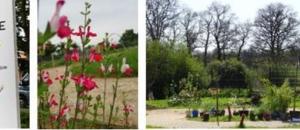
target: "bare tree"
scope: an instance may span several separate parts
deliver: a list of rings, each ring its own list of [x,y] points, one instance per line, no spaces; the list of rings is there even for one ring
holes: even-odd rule
[[[238,24],[236,30],[237,28],[236,33],[236,35],[237,41],[235,45],[237,49],[237,59],[240,60],[241,54],[243,48],[247,43],[248,39],[249,41],[251,30],[252,25],[249,21],[241,24]]]
[[[165,32],[165,36],[164,36],[166,39],[171,45],[172,46],[181,39],[180,36],[181,38],[181,33],[182,29],[179,23],[179,19],[175,19],[171,22],[170,27],[167,28]]]
[[[233,26],[234,14],[230,12],[230,7],[227,5],[223,5],[219,3],[215,2],[214,2],[209,6],[208,10],[212,16],[213,18],[212,26],[212,30],[211,32],[214,39],[214,41],[216,45],[217,56],[218,60],[226,59],[225,58],[226,49],[228,49],[229,45],[230,42],[233,35],[232,36]]]
[[[147,0],[146,5],[147,9],[146,14],[146,21],[147,35],[153,40],[161,40],[161,39],[164,35],[166,28],[168,28],[170,25],[172,20],[178,17],[178,13],[179,14],[177,10],[178,5],[177,0]]]
[[[209,11],[206,11],[199,13],[200,19],[199,23],[200,27],[202,27],[203,32],[205,36],[200,40],[203,41],[204,49],[204,53],[203,60],[205,67],[207,64],[208,60],[207,56],[209,44],[211,43],[211,33],[212,27],[213,17],[210,13]]]
[[[183,27],[184,35],[188,50],[189,53],[191,54],[194,50],[194,49],[198,47],[196,44],[196,42],[200,33],[201,33],[201,28],[197,27],[199,26],[198,18],[198,14],[197,13],[192,11],[192,10],[185,8],[182,14],[183,16],[181,22],[181,23]]]
[[[284,5],[280,3],[273,3],[268,5],[264,8],[259,10],[256,18],[254,23],[255,27],[255,31],[254,35],[255,39],[255,47],[260,50],[260,51],[265,52],[269,55],[270,60],[275,63],[279,60],[287,46],[292,43],[292,42],[298,34],[297,27],[298,29],[299,24],[298,20],[296,18],[296,12],[291,9],[285,5]]]

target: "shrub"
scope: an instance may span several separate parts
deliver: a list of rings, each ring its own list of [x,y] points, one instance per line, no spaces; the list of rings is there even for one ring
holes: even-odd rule
[[[150,93],[153,93],[154,98],[161,99],[169,97],[179,93],[181,90],[179,87],[179,81],[188,76],[188,73],[190,73],[196,78],[192,82],[193,85],[197,85],[197,87],[206,87],[209,83],[208,75],[205,70],[203,65],[195,58],[192,57],[188,52],[186,47],[180,44],[178,45],[171,45],[168,43],[163,43],[155,41],[151,41],[147,43],[147,63],[146,61],[147,67],[147,92],[148,98]]]
[[[219,61],[217,60],[212,62],[208,65],[208,69],[212,76],[214,81],[218,83],[219,87],[226,88],[244,88],[248,86],[249,84],[247,79],[249,75],[248,75],[247,71],[248,71],[245,65],[239,61],[235,59],[228,59],[230,60],[223,61]]]
[[[289,86],[289,84],[288,80],[284,80],[286,81],[280,86],[282,87],[276,87],[278,86],[271,84],[268,80],[264,80],[262,81],[265,88],[265,91],[262,99],[262,103],[261,107],[272,112],[278,111],[276,112],[281,112],[285,113],[287,110],[292,100],[292,98],[293,92]]]

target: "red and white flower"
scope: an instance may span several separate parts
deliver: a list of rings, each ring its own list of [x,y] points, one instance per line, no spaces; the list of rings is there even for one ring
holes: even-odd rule
[[[55,96],[56,95],[52,94],[48,102],[49,106],[52,107],[59,105],[58,104],[55,98]]]
[[[48,85],[49,86],[53,84],[53,82],[51,78],[50,77],[49,72],[45,71],[42,71],[42,76],[41,74],[42,81]]]
[[[123,58],[123,63],[121,67],[121,72],[126,76],[131,76],[133,72],[133,69],[129,66],[130,65],[126,63],[126,58]]]
[[[96,52],[95,48],[91,48],[90,51],[89,58],[89,62],[100,62],[104,59],[102,55],[101,54]]]

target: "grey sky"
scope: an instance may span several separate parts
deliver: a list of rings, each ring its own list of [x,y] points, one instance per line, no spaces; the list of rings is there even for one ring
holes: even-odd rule
[[[280,2],[288,6],[297,12],[299,21],[300,19],[300,7],[300,0],[179,0],[180,7],[181,6],[190,8],[195,11],[201,11],[206,10],[209,5],[214,1],[219,2],[223,4],[227,4],[231,6],[231,11],[236,14],[237,17],[239,22],[244,22],[248,20],[252,21],[253,22],[257,14],[257,11],[262,8],[266,7],[268,4],[273,3]],[[249,47],[252,43],[251,37],[250,39],[244,48],[245,49],[249,48]],[[214,46],[210,46],[212,47],[209,47],[209,51],[212,51],[214,48]],[[202,51],[203,48],[200,48],[196,49]]]
[[[116,41],[126,29],[133,29],[136,33],[138,30],[138,0],[66,0],[65,4],[61,11],[61,15],[65,15],[69,17],[71,27],[77,29],[79,24],[81,25],[83,22],[83,16],[79,14],[84,8],[85,1],[89,1],[92,5],[91,10],[91,14],[90,16],[92,20],[91,27],[92,25],[92,31],[97,33],[99,37],[92,39],[92,43],[101,41],[104,36],[104,33],[107,32],[115,34],[113,36]],[[44,31],[47,23],[50,20],[55,8],[56,0],[40,0],[39,3],[38,22],[39,26],[39,30]],[[55,43],[60,40],[56,37],[51,40]],[[79,40],[78,38],[74,40]]]
[[[256,16],[258,9],[264,8],[267,5],[271,3],[280,2],[291,7],[292,8],[297,12],[298,12],[298,17],[299,19],[300,5],[300,0],[179,0],[180,5],[191,8],[192,9],[195,11],[201,11],[207,9],[208,6],[214,1],[220,2],[224,4],[229,4],[231,7],[232,12],[234,12],[237,16],[240,22],[241,21],[250,20],[254,20]]]

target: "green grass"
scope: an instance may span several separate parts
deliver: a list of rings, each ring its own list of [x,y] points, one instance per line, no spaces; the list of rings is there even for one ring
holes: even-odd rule
[[[44,61],[39,63],[39,69],[45,69],[55,67],[61,66],[65,64],[64,57],[60,57],[62,58],[56,59],[52,62],[51,60],[49,61]]]
[[[154,109],[158,109],[171,108],[187,108],[187,105],[185,104],[172,105],[169,103],[167,102],[170,100],[166,99],[162,99],[164,100],[150,100],[146,101],[147,107]],[[206,105],[206,106],[208,105],[213,106],[217,103],[216,102],[215,98],[211,97],[204,97],[206,98],[201,98],[201,103]],[[222,109],[226,108],[226,104],[231,101],[231,98],[219,98],[219,107]],[[203,105],[200,104],[196,105],[193,104],[193,108],[203,108]],[[245,98],[240,98],[243,99],[247,99]]]
[[[188,105],[184,104],[171,105],[169,102],[168,104],[169,100],[167,99],[163,99],[161,100],[150,100],[146,101],[147,109],[157,109],[174,108],[179,108],[177,109],[184,108],[188,108]],[[216,102],[215,98],[211,97],[206,97],[201,99],[202,104],[205,104],[205,107],[210,106],[212,107],[215,106]],[[219,105],[220,109],[224,109],[228,107],[225,105],[231,101],[231,98],[227,98],[223,97],[221,98],[219,98]],[[204,108],[203,105],[200,104],[198,105],[193,104],[193,108],[197,108],[199,109]],[[297,98],[296,103],[296,108],[300,108],[300,98]],[[290,108],[294,107],[293,106],[293,101],[290,105]],[[238,98],[244,100],[248,98]]]
[[[160,126],[147,125],[146,126],[147,129],[152,129],[150,128],[154,129],[159,128],[165,128]]]
[[[20,118],[21,116],[21,128],[29,128],[29,120],[30,122],[29,117],[29,109],[27,108],[21,108],[20,112],[21,114]]]
[[[123,57],[126,57],[127,61],[127,62],[133,69],[133,77],[137,77],[138,75],[138,48],[136,47],[130,47],[132,48],[123,49],[114,53],[113,53],[106,55],[104,61],[101,62],[106,63],[112,63],[115,67],[117,64],[121,65]],[[99,70],[101,64],[99,63],[94,62],[87,65],[85,69],[86,69],[86,73],[87,75],[91,75],[97,77],[102,77]],[[73,74],[79,74],[80,72],[80,64],[76,63],[78,64],[74,64],[71,66],[71,70]]]
[[[127,62],[133,69],[133,77],[137,77],[138,75],[138,48],[136,45],[135,47],[131,47],[117,50],[104,55],[105,57],[103,61],[100,63],[107,63],[111,64],[111,63],[115,66],[118,64],[122,65],[122,61],[123,57],[126,57],[127,61]],[[86,66],[86,74],[89,75],[97,77],[103,77],[100,72],[99,69],[101,64],[99,63],[93,62],[95,63],[88,63]],[[64,58],[62,57],[59,59],[55,59],[52,64],[52,61],[44,61],[39,64],[39,69],[45,69],[54,67],[63,66],[64,64]],[[79,74],[80,72],[80,63],[73,63],[70,68],[73,74]]]

